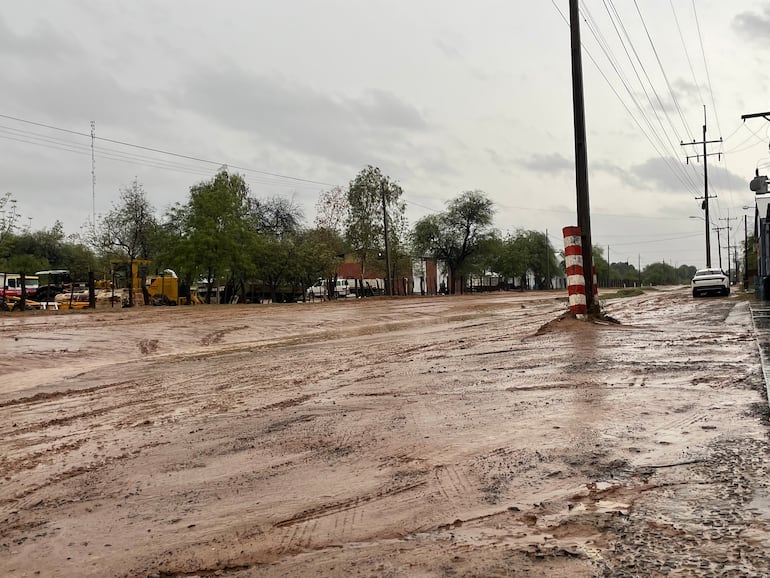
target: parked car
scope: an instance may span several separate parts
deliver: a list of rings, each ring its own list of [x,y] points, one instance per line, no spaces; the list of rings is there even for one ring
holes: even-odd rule
[[[317,282],[306,290],[306,298],[326,299],[327,295],[327,279],[318,279]],[[350,293],[350,288],[347,279],[336,279],[334,290],[336,297],[347,297]]]
[[[730,282],[728,276],[720,269],[708,268],[710,269],[702,269],[697,271],[692,279],[691,284],[692,294],[696,298],[699,294],[716,293],[726,296],[730,294]]]

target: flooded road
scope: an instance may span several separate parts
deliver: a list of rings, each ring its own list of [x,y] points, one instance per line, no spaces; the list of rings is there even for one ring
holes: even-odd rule
[[[606,311],[621,324],[562,321],[567,296],[555,292],[262,306],[209,306],[0,316],[0,576],[513,576],[766,576],[770,570],[765,554],[770,542],[768,404],[748,303],[735,298],[692,299],[685,289],[649,292],[638,298],[606,301]]]

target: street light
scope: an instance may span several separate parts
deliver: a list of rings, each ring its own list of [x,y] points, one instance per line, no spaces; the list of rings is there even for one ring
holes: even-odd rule
[[[694,219],[699,219],[705,221],[706,231],[706,267],[709,268],[711,267],[711,254],[710,245],[709,224],[704,217],[696,216],[692,215],[687,218]]]

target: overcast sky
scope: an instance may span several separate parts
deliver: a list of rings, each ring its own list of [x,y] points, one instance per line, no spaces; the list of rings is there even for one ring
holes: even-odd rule
[[[280,195],[295,199],[312,225],[318,193],[335,185],[345,186],[367,164],[375,165],[403,186],[411,224],[465,190],[483,189],[496,204],[496,227],[504,233],[521,228],[547,230],[556,249],[562,248],[561,228],[576,223],[572,102],[567,0],[422,0],[166,1],[51,0],[9,3],[0,14],[0,193],[9,192],[17,199],[22,225],[38,230],[61,220],[67,233],[77,233],[96,214],[109,210],[121,189],[138,178],[158,212],[187,199],[190,186],[212,177],[222,163],[239,169],[256,197]],[[705,265],[705,225],[697,196],[703,195],[703,159],[684,159],[702,152],[702,147],[681,147],[680,141],[702,140],[705,104],[709,140],[725,140],[710,146],[708,163],[713,226],[731,226],[731,243],[743,240],[743,206],[754,203],[747,185],[756,168],[769,171],[768,139],[770,123],[762,118],[741,122],[741,114],[770,111],[768,69],[770,50],[770,0],[586,0],[581,9],[593,240],[616,261]],[[91,121],[95,121],[95,204],[92,194]],[[726,229],[719,236],[727,269]],[[716,233],[712,232],[713,262],[718,262]],[[146,148],[171,152],[198,160],[152,152]]]

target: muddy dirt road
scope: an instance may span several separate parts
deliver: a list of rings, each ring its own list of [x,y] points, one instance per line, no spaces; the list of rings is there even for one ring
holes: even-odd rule
[[[523,294],[263,306],[222,306],[0,316],[0,575],[5,576],[514,576],[765,576],[769,574],[770,520],[768,413],[760,364],[747,303],[734,298],[692,299],[684,289],[607,302],[607,311],[622,325],[554,321],[565,309],[564,295]]]

